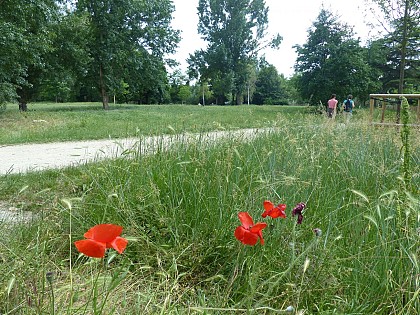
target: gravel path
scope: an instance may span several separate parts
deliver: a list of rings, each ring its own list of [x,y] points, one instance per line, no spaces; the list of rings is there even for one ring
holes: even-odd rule
[[[212,132],[201,134],[187,134],[138,138],[116,139],[69,142],[64,142],[37,144],[10,145],[0,146],[0,176],[3,175],[17,173],[23,173],[31,171],[39,171],[47,169],[55,169],[74,165],[78,165],[107,158],[115,158],[127,153],[129,150],[139,151],[143,154],[148,154],[153,153],[156,148],[169,148],[171,144],[181,141],[192,141],[196,140],[215,141],[223,138],[248,139],[252,138],[258,134],[265,133],[272,129],[242,129],[237,131],[225,132]]]

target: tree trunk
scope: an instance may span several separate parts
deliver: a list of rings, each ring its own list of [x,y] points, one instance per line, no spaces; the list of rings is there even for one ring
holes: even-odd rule
[[[27,110],[27,103],[29,99],[29,93],[27,89],[27,87],[23,87],[17,91],[18,97],[18,101],[19,111],[24,112],[28,111]]]
[[[236,105],[242,105],[243,103],[243,97],[242,93],[238,92],[236,95]]]
[[[103,108],[104,110],[108,110],[109,108],[109,98],[106,89],[104,79],[102,63],[100,66],[100,85],[102,100],[103,104]]]
[[[26,112],[27,110],[27,103],[25,102],[19,102],[19,111],[21,111]]]

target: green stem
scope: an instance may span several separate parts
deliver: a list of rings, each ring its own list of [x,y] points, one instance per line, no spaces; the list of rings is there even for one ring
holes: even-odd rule
[[[49,283],[51,294],[51,314],[54,315],[55,313],[55,298],[54,293],[53,286],[51,281],[49,281]]]

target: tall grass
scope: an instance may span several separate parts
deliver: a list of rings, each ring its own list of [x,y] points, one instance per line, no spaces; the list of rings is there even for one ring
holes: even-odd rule
[[[233,138],[210,144],[204,140],[191,143],[180,142],[167,152],[163,145],[152,157],[135,153],[113,161],[104,161],[78,168],[23,175],[9,175],[1,179],[1,195],[10,202],[37,213],[37,218],[27,224],[9,226],[2,224],[3,236],[0,242],[0,284],[0,314],[30,314],[51,313],[52,308],[56,314],[273,314],[293,310],[307,314],[416,314],[420,306],[418,300],[419,290],[419,143],[414,141],[412,148],[414,193],[406,194],[400,183],[400,144],[398,135],[392,129],[375,129],[364,123],[343,124],[300,117],[300,125],[279,121],[277,129],[247,141]],[[124,225],[124,236],[131,240],[126,251],[121,257],[110,254],[103,260],[92,260],[78,255],[71,242],[82,238],[84,232],[93,225],[106,222]],[[233,230],[240,225],[237,215],[239,211],[248,211],[256,221],[268,222],[268,226],[263,232],[266,245],[244,246],[233,237]],[[287,219],[262,219],[262,204],[266,199],[287,204]],[[298,225],[290,210],[301,200],[307,204],[302,225]],[[405,202],[402,213],[411,220],[409,225],[399,225],[397,215],[403,193]],[[55,274],[51,290],[45,276],[49,272]],[[319,237],[312,231],[316,228],[323,230]]]

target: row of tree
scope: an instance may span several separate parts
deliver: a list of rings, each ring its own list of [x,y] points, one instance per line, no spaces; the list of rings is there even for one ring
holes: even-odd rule
[[[261,51],[267,47],[278,48],[282,40],[279,34],[268,38],[266,32],[268,24],[268,8],[263,0],[199,0],[197,10],[199,18],[198,31],[208,46],[191,54],[188,60],[188,73],[167,70],[176,68],[176,62],[168,57],[175,52],[180,39],[180,33],[172,28],[171,23],[174,7],[171,0],[0,0],[0,103],[18,101],[24,110],[27,102],[36,100],[77,101],[102,101],[104,110],[109,107],[109,97],[116,97],[120,101],[142,103],[165,103],[240,104],[244,103],[265,104],[287,104],[293,102],[324,103],[333,92],[343,98],[349,92],[365,101],[371,92],[406,92],[415,93],[420,91],[420,0],[374,0],[368,1],[382,12],[381,24],[386,30],[385,34],[363,46],[353,33],[351,25],[341,22],[335,14],[323,8],[309,30],[306,44],[294,46],[298,55],[293,76],[287,79],[261,56]]]
[[[0,0],[0,73],[0,101],[10,101],[17,99],[23,106],[29,101],[35,99],[49,99],[53,96],[58,100],[97,100],[99,95],[102,100],[104,109],[108,108],[109,96],[117,94],[124,95],[131,94],[140,102],[156,102],[166,87],[167,77],[165,56],[174,52],[179,41],[179,32],[171,28],[171,21],[174,8],[171,0],[149,0],[145,1],[127,0],[80,0],[76,1],[32,0]]]

